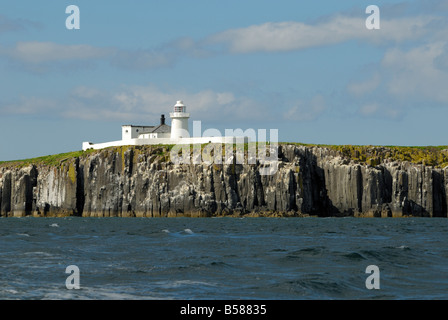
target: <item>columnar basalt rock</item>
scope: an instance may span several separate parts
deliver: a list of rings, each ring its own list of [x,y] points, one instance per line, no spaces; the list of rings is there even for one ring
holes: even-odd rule
[[[184,164],[176,165],[169,161],[169,152],[164,147],[156,146],[123,147],[100,150],[74,158],[65,159],[56,165],[32,164],[25,166],[3,164],[0,168],[0,215],[4,217],[19,216],[65,216],[69,215],[91,217],[175,217],[179,216],[198,217],[223,216],[304,216],[309,215],[326,216],[391,217],[413,216],[447,217],[448,177],[448,168],[442,169],[403,161],[363,164],[352,161],[331,148],[290,145],[280,145],[278,171],[272,175],[260,175],[260,164],[238,164],[234,162],[222,164]]]

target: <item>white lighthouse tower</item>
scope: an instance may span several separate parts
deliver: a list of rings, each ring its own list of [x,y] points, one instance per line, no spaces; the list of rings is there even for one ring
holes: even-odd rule
[[[191,114],[186,113],[186,107],[180,99],[174,106],[174,112],[170,112],[171,124],[171,139],[173,140],[181,138],[189,138],[188,124],[188,120]]]

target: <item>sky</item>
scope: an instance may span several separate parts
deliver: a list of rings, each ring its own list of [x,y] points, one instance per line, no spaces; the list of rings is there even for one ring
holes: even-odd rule
[[[121,124],[158,125],[161,113],[167,117],[177,100],[182,100],[191,116],[190,121],[200,120],[203,131],[213,127],[224,134],[226,129],[278,129],[279,141],[316,144],[359,145],[448,145],[444,131],[448,118],[448,1],[436,0],[414,1],[366,1],[228,0],[104,1],[0,0],[0,161],[21,159],[79,150],[84,140],[96,143],[121,140]],[[68,29],[65,20],[74,21],[65,8],[75,4],[79,9],[79,29]],[[379,8],[379,29],[367,29],[366,20],[371,23],[371,12],[365,13],[370,4]]]

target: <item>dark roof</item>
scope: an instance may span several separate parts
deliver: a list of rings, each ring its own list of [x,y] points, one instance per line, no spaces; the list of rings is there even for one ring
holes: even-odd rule
[[[135,127],[150,128],[154,128],[155,126],[138,125],[122,125],[122,127],[127,126]]]
[[[170,133],[171,131],[171,126],[164,124],[160,124],[156,126],[150,126],[130,125],[124,125],[122,126],[141,127],[142,129],[142,131],[138,133],[140,134],[155,133]]]
[[[165,124],[161,124],[157,126],[156,126],[152,129],[148,131],[143,132],[145,133],[167,133],[171,132],[171,126]]]

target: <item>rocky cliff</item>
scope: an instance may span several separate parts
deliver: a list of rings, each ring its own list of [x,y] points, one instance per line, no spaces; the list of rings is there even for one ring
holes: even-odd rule
[[[358,161],[361,155],[350,156],[335,148],[286,144],[280,144],[278,151],[278,169],[274,175],[260,175],[260,164],[174,164],[169,161],[169,147],[159,146],[124,147],[85,152],[48,163],[44,161],[4,163],[0,165],[0,216],[68,216],[122,217],[223,216],[301,216],[305,215],[391,217],[412,216],[447,217],[448,168],[432,164],[392,159],[385,156],[387,149],[381,151],[382,156]]]

